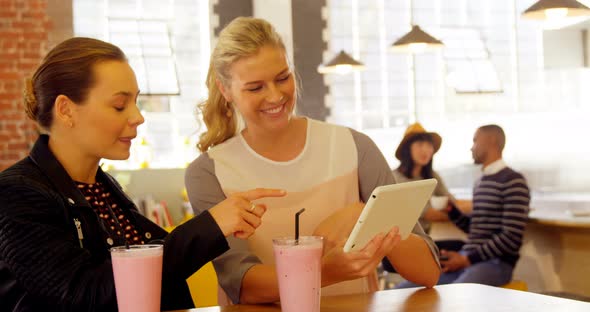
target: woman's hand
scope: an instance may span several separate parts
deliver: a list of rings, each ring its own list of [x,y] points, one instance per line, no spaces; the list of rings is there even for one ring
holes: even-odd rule
[[[375,271],[377,266],[381,261],[394,247],[400,240],[397,227],[394,227],[387,235],[381,234],[376,235],[363,249],[357,252],[344,253],[343,248],[346,241],[342,241],[337,245],[326,251],[322,259],[322,287],[343,281],[355,279],[366,276]]]
[[[281,197],[286,195],[286,191],[277,189],[268,189],[258,188],[249,191],[232,194],[225,200],[210,209],[209,212],[216,222],[225,236],[233,235],[238,238],[245,239],[251,236],[260,225],[262,216],[266,210],[266,206],[262,204],[255,204],[251,201],[258,199],[268,197]]]
[[[437,210],[431,207],[428,207],[423,215],[423,218],[431,222],[440,222],[449,221],[448,213],[444,210]]]

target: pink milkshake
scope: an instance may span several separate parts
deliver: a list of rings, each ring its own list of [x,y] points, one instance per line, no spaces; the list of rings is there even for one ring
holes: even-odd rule
[[[163,245],[134,245],[127,249],[123,246],[115,247],[111,248],[111,253],[118,308],[120,312],[160,312],[160,307],[163,249]]]
[[[323,243],[322,237],[314,236],[304,236],[299,238],[298,243],[292,238],[283,238],[273,239],[275,262],[280,294],[281,308],[282,312],[295,312],[299,311],[314,312],[320,312],[321,274],[321,262]]]

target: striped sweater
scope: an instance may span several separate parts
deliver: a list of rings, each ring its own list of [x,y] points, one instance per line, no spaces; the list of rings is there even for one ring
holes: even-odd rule
[[[468,234],[468,239],[461,252],[466,254],[472,264],[483,261],[498,258],[514,266],[519,258],[519,250],[522,244],[524,231],[528,217],[530,198],[529,188],[524,177],[507,166],[495,173],[483,176],[474,189],[473,196],[473,211],[471,215],[462,214],[459,210],[453,207],[449,214],[450,219],[461,229]]]

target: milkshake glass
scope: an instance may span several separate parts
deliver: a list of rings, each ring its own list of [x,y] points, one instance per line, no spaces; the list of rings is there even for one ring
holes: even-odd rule
[[[160,312],[162,270],[163,250],[163,245],[157,245],[131,245],[128,250],[125,246],[114,247],[110,249],[111,253],[112,263],[115,285],[118,308],[119,312]]]
[[[323,238],[318,236],[301,236],[297,241],[293,238],[279,238],[273,239],[273,246],[277,276],[279,285],[281,308],[282,312],[294,312],[298,311],[315,312],[320,312],[321,280],[321,262],[323,246]]]

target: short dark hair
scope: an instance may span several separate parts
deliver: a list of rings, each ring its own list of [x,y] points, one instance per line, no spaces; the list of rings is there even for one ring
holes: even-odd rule
[[[61,42],[48,53],[32,77],[26,81],[24,95],[25,109],[29,118],[37,122],[39,126],[48,130],[53,121],[53,108],[56,98],[60,95],[65,95],[77,104],[85,101],[89,91],[93,86],[95,82],[93,71],[93,66],[99,62],[113,60],[126,62],[127,58],[120,48],[112,44],[97,39],[76,37]]]
[[[498,149],[501,152],[505,146],[506,139],[505,134],[502,128],[499,126],[495,124],[488,124],[490,125],[485,125],[478,128],[479,130],[489,134],[493,136],[496,140]]]
[[[429,142],[434,145],[434,141],[431,135],[427,133],[419,133],[411,136],[404,144],[401,148],[401,153],[399,170],[402,174],[408,178],[412,179],[412,172],[414,168],[414,162],[411,155],[411,146],[414,142],[425,141]],[[422,178],[426,179],[433,178],[433,159],[432,157],[428,164],[422,168],[421,173]]]

